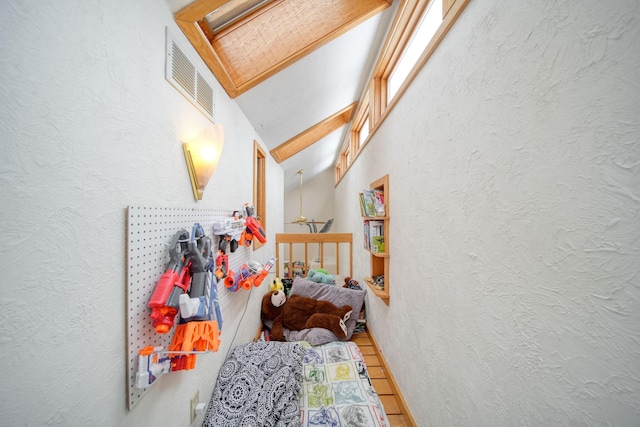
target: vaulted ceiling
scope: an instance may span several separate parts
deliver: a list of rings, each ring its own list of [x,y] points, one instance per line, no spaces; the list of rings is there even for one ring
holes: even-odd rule
[[[303,169],[306,179],[333,167],[339,147],[347,134],[353,113],[362,94],[396,8],[389,0],[195,0],[166,0],[175,16],[175,20],[230,97],[235,99],[275,159],[284,168],[286,189],[295,188],[299,182],[298,170]]]

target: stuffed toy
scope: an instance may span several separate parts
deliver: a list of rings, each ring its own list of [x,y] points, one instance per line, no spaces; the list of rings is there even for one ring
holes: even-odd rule
[[[283,283],[280,278],[276,277],[272,282],[270,288],[271,291],[279,290],[284,291],[284,287]]]
[[[351,289],[360,290],[362,290],[362,288],[357,280],[352,279],[352,278],[348,276],[344,278],[345,285],[344,283],[343,287]]]
[[[340,339],[344,340],[347,336],[347,328],[345,323],[350,317],[353,310],[351,306],[347,305],[339,307],[328,301],[318,300],[298,295],[292,295],[288,299],[283,291],[270,291],[263,296],[261,312],[263,323],[266,319],[273,321],[271,329],[271,339],[275,341],[285,341],[283,328],[295,331],[312,328],[322,328],[330,330]]]
[[[329,274],[326,270],[322,269],[314,270],[310,269],[307,276],[307,279],[316,282],[316,283],[335,284],[335,280],[333,276]]]
[[[286,295],[289,295],[291,291],[293,284],[293,279],[289,278],[282,278],[281,281],[283,285],[284,289]]]

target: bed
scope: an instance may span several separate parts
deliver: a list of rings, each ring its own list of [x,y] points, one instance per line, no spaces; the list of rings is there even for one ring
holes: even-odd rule
[[[330,331],[318,328],[301,331],[285,331],[286,342],[262,340],[235,347],[221,367],[205,416],[203,426],[348,426],[352,427],[377,426],[390,426],[382,403],[373,386],[362,354],[355,342],[341,341]],[[357,313],[362,310],[366,291],[316,283],[296,276],[290,293],[331,301],[337,305],[350,304]],[[347,321],[347,340],[353,335],[356,325],[356,315]]]
[[[375,426],[385,426],[389,425],[383,406],[371,382],[367,368],[362,355],[356,344],[352,342],[331,342],[316,347],[309,346],[304,358],[303,369],[303,382],[300,401],[301,411],[301,422],[303,426],[350,426],[354,427]]]
[[[364,360],[356,344],[351,342],[333,342],[314,347],[305,342],[276,342],[261,341],[236,346],[221,368],[202,426],[348,426],[355,427],[378,426],[390,426],[382,404],[372,385]]]

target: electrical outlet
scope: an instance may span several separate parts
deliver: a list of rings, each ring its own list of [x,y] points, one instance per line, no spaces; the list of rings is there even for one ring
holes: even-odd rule
[[[193,396],[190,402],[190,423],[192,424],[194,421],[196,417],[196,406],[199,402],[199,390],[197,390]]]

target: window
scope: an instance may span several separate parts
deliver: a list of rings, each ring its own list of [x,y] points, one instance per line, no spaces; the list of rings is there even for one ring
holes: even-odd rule
[[[262,148],[257,141],[254,141],[254,158],[253,181],[253,203],[256,217],[260,222],[266,233],[266,219],[267,221],[266,212],[266,153]],[[264,245],[254,238],[253,245],[254,250],[263,246]]]
[[[388,99],[393,99],[399,89],[401,84],[404,82],[424,51],[442,22],[442,0],[431,0],[423,16],[406,49],[405,49],[387,81]]]
[[[261,7],[271,0],[229,0],[219,7],[204,17],[214,33],[237,21],[251,12]]]
[[[432,0],[428,2],[421,0],[402,0],[387,36],[385,43],[373,71],[372,79],[369,83],[369,88],[361,100],[358,111],[353,121],[351,130],[343,143],[340,155],[336,161],[336,186],[353,163],[372,135],[393,108],[417,73],[426,62],[471,0]]]
[[[351,138],[351,150],[354,155],[358,153],[361,148],[366,141],[370,133],[369,110],[369,98],[366,94],[360,103],[360,104],[356,113],[352,127]]]
[[[369,120],[368,115],[361,128],[360,127],[358,142],[358,146],[362,145],[363,142],[367,140],[370,131],[369,126]]]
[[[341,164],[342,162],[343,169],[347,169],[350,164],[350,151],[351,151],[347,146],[347,149],[343,152],[342,159]]]

